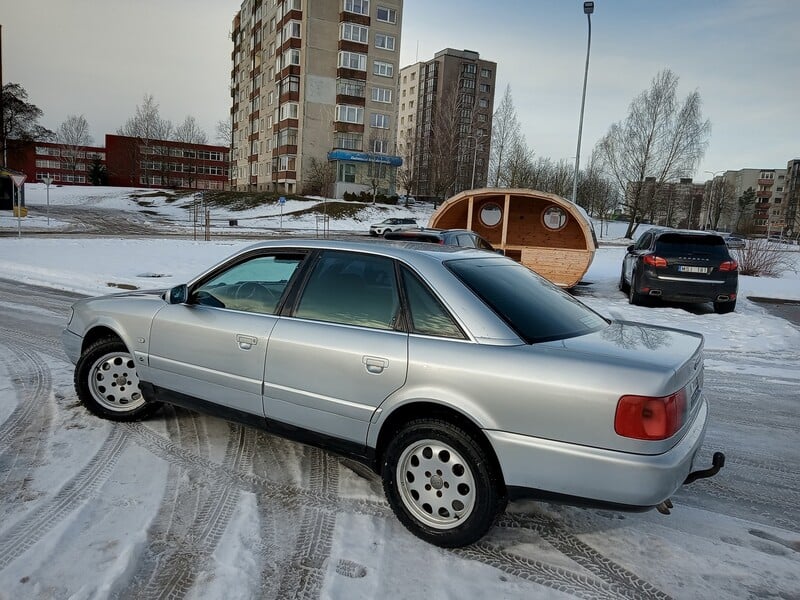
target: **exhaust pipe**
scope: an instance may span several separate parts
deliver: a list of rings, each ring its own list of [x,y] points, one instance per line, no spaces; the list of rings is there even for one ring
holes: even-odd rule
[[[653,289],[651,289],[649,293],[650,296],[661,296],[662,293],[661,290]]]
[[[667,515],[671,514],[670,509],[672,509],[673,505],[670,499],[668,499],[656,506],[656,510],[662,514]]]
[[[727,295],[720,295],[717,297],[717,301],[723,302],[721,301],[726,301],[730,300],[730,297]]]

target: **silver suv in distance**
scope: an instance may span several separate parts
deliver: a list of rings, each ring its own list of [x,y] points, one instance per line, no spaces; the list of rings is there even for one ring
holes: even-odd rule
[[[633,510],[655,507],[668,513],[670,496],[684,483],[717,473],[725,458],[718,452],[710,469],[691,472],[707,426],[708,406],[703,394],[703,340],[700,335],[669,328],[607,320],[514,260],[478,250],[435,245],[412,248],[401,245],[326,241],[275,241],[250,246],[187,283],[165,291],[134,292],[77,301],[63,335],[64,348],[74,363],[77,395],[89,411],[107,419],[125,421],[149,417],[163,401],[256,425],[363,461],[381,476],[388,501],[401,522],[418,537],[444,547],[464,546],[482,537],[511,498],[530,496]]]
[[[382,236],[386,233],[413,229],[418,229],[419,226],[416,220],[412,218],[388,218],[379,223],[371,225],[369,233],[373,236]]]

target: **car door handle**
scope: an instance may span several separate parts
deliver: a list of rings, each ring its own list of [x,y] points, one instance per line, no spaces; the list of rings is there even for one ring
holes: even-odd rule
[[[362,356],[362,363],[364,364],[367,371],[372,374],[378,374],[382,373],[384,369],[388,367],[389,361],[383,358],[364,355],[366,356]]]
[[[236,340],[240,349],[245,350],[250,350],[252,347],[257,345],[258,339],[257,337],[246,335],[240,334],[236,334]]]

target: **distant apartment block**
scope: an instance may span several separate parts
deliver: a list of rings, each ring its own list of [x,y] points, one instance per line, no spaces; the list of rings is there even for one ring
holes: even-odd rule
[[[786,233],[791,236],[798,236],[800,233],[800,159],[794,159],[787,162],[786,173],[784,183],[783,197],[785,208],[784,220]]]
[[[705,187],[703,183],[696,183],[690,178],[682,178],[676,182],[667,182],[657,185],[655,177],[647,177],[641,184],[639,205],[644,209],[639,216],[654,224],[682,228],[701,228],[704,217],[704,193]],[[629,201],[635,195],[637,184],[632,182],[625,191]]]
[[[49,142],[19,142],[15,144],[15,150],[9,154],[9,166],[25,173],[29,182],[40,182],[49,175],[55,185],[90,185],[96,183],[118,186],[196,189],[224,189],[227,185],[229,174],[229,148],[214,145],[194,144],[164,140],[153,140],[106,134],[104,146],[78,147]],[[93,170],[99,167],[104,170],[103,181],[97,181]]]
[[[779,233],[786,228],[785,204],[784,200],[786,184],[786,169],[761,169],[747,168],[726,171],[709,182],[706,191],[707,197],[703,214],[707,214],[708,201],[712,189],[718,190],[720,181],[725,180],[732,188],[732,196],[730,204],[724,212],[718,228],[725,230],[743,230],[756,234]],[[755,193],[755,200],[751,206],[741,207],[738,200],[751,187]]]
[[[318,188],[321,180],[331,179],[335,197],[376,187],[381,193],[394,194],[396,171],[402,160],[396,155],[397,90],[403,1],[399,0],[246,0],[234,19],[231,83],[232,105],[232,187],[238,190],[332,193]]]
[[[479,58],[479,52],[447,48],[436,53],[433,59],[404,67],[400,73],[399,118],[397,124],[398,152],[405,162],[411,164],[410,193],[425,198],[445,198],[466,189],[487,186],[497,63]]]

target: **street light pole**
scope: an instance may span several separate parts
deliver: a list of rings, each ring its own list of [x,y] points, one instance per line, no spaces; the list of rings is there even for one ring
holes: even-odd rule
[[[587,16],[588,29],[587,48],[584,78],[581,105],[577,145],[572,196],[572,202],[576,204],[577,196],[577,183],[579,170],[581,142],[584,113],[586,91],[588,74],[591,40],[591,15],[594,9],[594,1],[584,1],[583,6],[584,12]]]
[[[485,136],[474,134],[470,134],[466,136],[466,139],[473,139],[475,145],[473,155],[473,161],[471,183],[471,188],[469,189],[474,189],[476,169],[477,153],[479,140]]]

